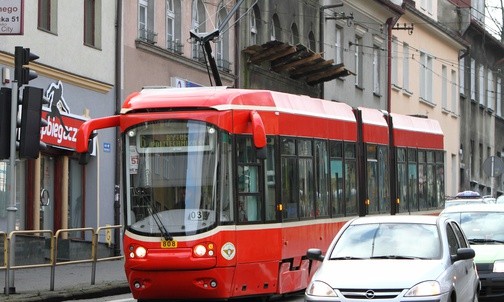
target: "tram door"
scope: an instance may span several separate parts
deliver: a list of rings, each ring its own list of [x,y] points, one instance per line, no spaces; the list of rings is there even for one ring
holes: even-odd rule
[[[47,230],[54,230],[54,201],[55,193],[54,195],[55,171],[55,158],[48,156],[41,156],[41,181],[40,186],[41,190],[40,195],[41,199],[40,210],[40,229]]]

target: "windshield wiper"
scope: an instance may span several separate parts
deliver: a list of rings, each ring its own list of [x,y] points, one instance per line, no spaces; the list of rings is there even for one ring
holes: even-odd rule
[[[424,258],[415,256],[411,256],[393,255],[382,255],[380,256],[373,256],[369,258],[372,259],[404,259],[408,260],[421,259],[430,259],[428,258]]]
[[[151,199],[150,188],[137,188],[137,192],[139,195],[141,199],[147,206],[148,213],[152,216],[163,237],[166,241],[170,241],[174,239],[173,238],[169,232],[167,231],[158,214],[154,207],[152,205]]]
[[[368,258],[357,257],[349,256],[341,256],[339,257],[333,257],[329,259],[332,260],[355,260],[370,259]]]
[[[483,243],[500,243],[504,244],[504,241],[500,240],[491,239],[477,238],[471,238],[473,239],[468,239],[469,243],[476,243],[474,244]]]

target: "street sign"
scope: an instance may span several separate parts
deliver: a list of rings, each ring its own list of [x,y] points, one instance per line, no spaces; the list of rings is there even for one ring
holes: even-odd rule
[[[490,156],[484,161],[483,165],[483,169],[486,174],[491,177],[497,177],[501,175],[504,171],[504,164],[503,160],[499,157],[494,156]]]
[[[23,35],[23,0],[2,0],[0,3],[0,35]]]

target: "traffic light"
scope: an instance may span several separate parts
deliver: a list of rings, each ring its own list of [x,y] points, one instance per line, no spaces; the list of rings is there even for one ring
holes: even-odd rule
[[[38,158],[40,150],[45,148],[45,144],[40,141],[40,135],[41,127],[46,126],[47,122],[41,118],[42,110],[42,105],[47,102],[43,95],[43,89],[29,86],[25,86],[23,90],[20,130],[19,141],[19,158],[27,158],[34,159]]]
[[[14,78],[18,83],[18,87],[21,87],[23,85],[28,84],[29,81],[38,77],[37,73],[24,66],[29,64],[30,62],[38,59],[40,57],[35,54],[30,52],[30,48],[24,48],[20,46],[15,46],[15,73]]]
[[[0,88],[0,160],[6,159],[10,158],[10,148],[11,126],[11,92],[11,88]]]

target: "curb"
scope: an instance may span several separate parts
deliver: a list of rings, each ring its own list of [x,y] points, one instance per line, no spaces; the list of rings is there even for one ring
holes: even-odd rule
[[[82,287],[78,287],[56,290],[58,291],[37,291],[19,294],[12,294],[8,296],[0,296],[0,301],[17,302],[45,301],[50,302],[57,302],[84,299],[89,299],[114,295],[129,293],[131,292],[128,283],[125,281],[112,281],[110,282],[103,282],[97,285],[89,285]]]

